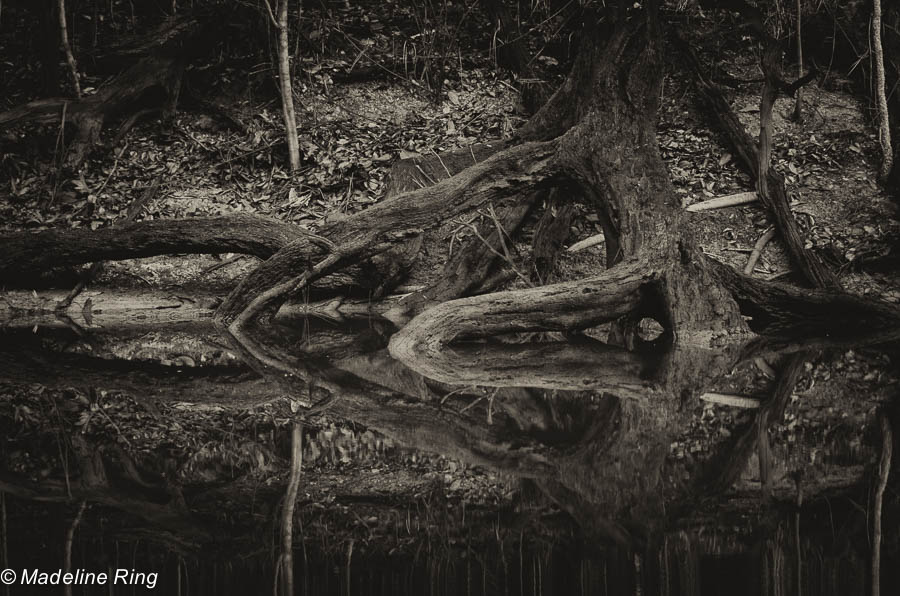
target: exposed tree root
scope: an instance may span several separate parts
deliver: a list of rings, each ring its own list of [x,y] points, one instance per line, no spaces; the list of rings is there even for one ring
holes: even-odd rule
[[[176,220],[157,220],[133,223],[95,230],[85,229],[54,229],[37,232],[22,232],[5,235],[2,239],[4,249],[0,255],[0,280],[7,283],[24,274],[104,260],[119,260],[168,254],[187,253],[196,254],[234,252],[251,255],[266,259],[300,237],[310,243],[314,236],[300,227],[263,216],[236,214],[225,216]]]
[[[99,139],[101,131],[108,122],[140,111],[155,103],[172,113],[177,102],[184,68],[196,51],[205,45],[203,25],[197,19],[184,19],[171,23],[171,29],[178,34],[157,38],[158,45],[147,55],[93,95],[81,98],[75,101],[59,98],[36,100],[0,114],[0,129],[24,123],[57,124],[65,116],[65,124],[77,128],[77,134],[69,149],[66,162],[73,167],[79,166]]]
[[[644,297],[642,287],[654,279],[645,262],[636,261],[610,270],[594,278],[521,290],[502,292],[444,302],[422,313],[392,337],[389,348],[392,356],[423,375],[453,384],[465,357],[454,358],[448,348],[450,341],[481,338],[499,334],[540,330],[558,330],[583,329],[616,319],[636,309]]]
[[[836,277],[812,252],[806,249],[792,214],[785,189],[783,176],[771,167],[763,175],[765,192],[760,192],[759,197],[772,214],[782,238],[794,263],[811,283],[819,287],[841,287]],[[734,147],[744,168],[756,179],[760,176],[760,158],[756,144],[746,131],[721,91],[706,75],[706,71],[693,51],[683,38],[676,36],[680,49],[687,58],[696,82],[698,90],[712,109],[710,111]],[[774,95],[770,94],[767,103],[774,101]]]

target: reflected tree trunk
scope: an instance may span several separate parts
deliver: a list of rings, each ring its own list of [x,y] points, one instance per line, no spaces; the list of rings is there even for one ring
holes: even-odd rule
[[[67,574],[72,572],[72,549],[74,537],[77,528],[80,523],[86,507],[86,501],[81,501],[76,514],[67,530],[64,543],[64,553],[63,572]],[[68,582],[64,582],[64,596],[72,596],[72,584]]]
[[[873,508],[873,527],[871,569],[871,587],[872,596],[880,596],[881,562],[882,520],[882,509],[884,494],[886,488],[891,465],[893,442],[891,425],[887,416],[883,415],[881,421],[882,444],[881,455],[878,468],[877,482]]]
[[[284,498],[281,523],[281,578],[283,595],[294,595],[293,550],[293,523],[294,511],[299,489],[302,464],[302,444],[303,428],[301,422],[294,422],[292,429],[290,474]]]

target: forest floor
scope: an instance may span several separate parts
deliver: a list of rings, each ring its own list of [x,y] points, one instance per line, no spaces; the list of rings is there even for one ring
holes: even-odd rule
[[[296,98],[303,167],[293,181],[286,170],[278,103],[233,99],[248,128],[240,133],[209,115],[182,110],[171,127],[163,130],[155,120],[137,125],[118,146],[96,153],[77,176],[66,177],[38,156],[42,143],[33,131],[20,131],[0,162],[9,179],[0,192],[0,220],[5,230],[113,226],[142,192],[161,179],[160,193],[143,208],[139,221],[252,211],[316,229],[326,217],[359,211],[382,199],[391,165],[397,159],[440,152],[510,135],[526,120],[512,79],[492,69],[487,59],[458,71],[435,100],[423,87],[393,78],[346,85],[330,81],[348,70],[352,57],[337,55],[300,65]],[[126,397],[91,399],[81,388],[57,393],[66,429],[42,422],[46,394],[7,387],[0,402],[0,417],[19,423],[9,435],[9,471],[36,478],[60,472],[55,452],[43,462],[29,457],[28,443],[36,437],[75,430],[119,443],[150,469],[172,459],[183,483],[199,485],[240,477],[246,489],[283,484],[292,404],[284,399],[243,412],[212,406],[164,405],[154,414]],[[857,264],[863,259],[885,254],[900,236],[896,204],[875,182],[877,143],[864,105],[834,76],[830,85],[803,89],[805,119],[801,125],[790,120],[794,100],[782,98],[776,104],[774,165],[785,176],[794,211],[809,242],[837,270],[847,290],[900,303],[900,277],[894,272],[870,272]],[[866,350],[835,354],[809,365],[772,437],[776,460],[776,494],[789,498],[795,472],[815,465],[835,488],[860,479],[876,453],[870,432],[877,406],[898,391],[897,365],[880,351]],[[514,504],[518,483],[440,456],[413,452],[378,434],[322,414],[307,429],[301,502],[323,506],[353,497],[411,502],[438,493],[452,502],[501,507]],[[685,206],[713,197],[752,190],[754,186],[699,108],[690,82],[672,50],[660,109],[659,143],[677,193]],[[154,288],[169,292],[190,285],[219,293],[252,266],[254,259],[219,256],[170,256],[107,265],[92,288]],[[693,214],[690,223],[706,253],[741,270],[754,243],[772,224],[759,203]],[[670,457],[698,464],[751,413],[698,401],[691,428],[671,446]],[[147,336],[116,348],[118,355],[194,366],[227,358],[216,344],[174,346]],[[603,244],[582,251],[564,253],[552,282],[584,275],[603,267]],[[764,397],[773,380],[755,367],[745,367],[720,382],[717,391]],[[748,47],[732,47],[715,59],[733,78],[760,78]],[[757,131],[759,83],[733,88],[733,104],[752,135]],[[777,238],[768,245],[753,274],[790,279],[790,266]],[[596,220],[584,212],[574,222],[568,245],[601,232]],[[735,491],[758,491],[757,463],[751,460]],[[549,57],[538,61],[545,77],[559,79],[564,65]]]

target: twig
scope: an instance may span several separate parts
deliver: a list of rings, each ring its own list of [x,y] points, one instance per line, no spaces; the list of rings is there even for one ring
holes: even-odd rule
[[[762,277],[766,281],[774,281],[789,275],[793,273],[793,269],[787,269],[787,270]]]
[[[315,403],[303,412],[305,418],[311,417],[320,413],[330,408],[337,400],[338,395],[334,392],[332,392],[326,397]]]
[[[458,394],[470,388],[468,387],[461,387],[449,392],[442,397],[440,401],[440,405],[444,405],[447,399],[456,394]]]
[[[286,281],[275,285],[268,290],[257,295],[237,317],[229,327],[232,332],[237,334],[242,326],[270,303],[280,297],[299,290],[328,271],[337,264],[345,256],[335,248],[331,254],[305,272]]]
[[[276,29],[280,29],[279,24],[276,19],[271,6],[269,0],[264,0],[264,3],[267,9],[269,17],[270,17],[271,23]],[[283,1],[288,1],[286,0],[280,0]]]
[[[113,427],[117,431],[117,436],[122,438],[126,444],[130,447],[132,446],[130,442],[126,436],[122,432],[116,423],[112,419],[105,411],[102,407],[98,407],[98,409],[101,413]]]
[[[519,271],[515,264],[508,255],[501,254],[480,234],[477,228],[474,224],[468,224],[468,226],[473,233],[485,246],[492,253],[499,258],[507,262],[513,270],[517,277],[526,283],[530,287],[534,287],[530,280]]]
[[[364,47],[359,53],[351,65],[348,70],[348,72],[351,72],[359,61],[368,50],[369,49],[368,47]]]
[[[206,275],[218,269],[226,266],[243,259],[247,257],[247,255],[238,255],[222,261],[207,268],[202,271],[200,275]]]
[[[87,270],[82,272],[79,280],[69,293],[59,302],[56,304],[55,309],[58,311],[67,309],[75,298],[82,292],[92,278],[99,274],[103,266],[103,261],[93,262]]]
[[[372,60],[372,62],[375,66],[393,76],[398,78],[402,80],[409,80],[408,77],[403,76],[391,70],[383,65],[379,61]],[[359,43],[352,37],[342,30],[340,32],[358,51],[363,49]],[[405,57],[405,51],[404,53],[404,59]]]
[[[416,167],[419,171],[419,172],[423,174],[430,184],[434,185],[436,182],[431,176],[426,173],[418,163],[416,163]]]
[[[114,163],[109,173],[104,181],[94,194],[98,195],[104,189],[115,172],[118,166],[119,161],[123,155],[128,146],[128,142],[126,141],[122,148],[117,154],[114,159]]]
[[[442,166],[445,170],[448,176],[448,178],[453,176],[453,175],[447,167],[438,153],[432,148],[431,150]]]
[[[485,398],[484,397],[483,395],[477,398],[472,402],[463,408],[459,413],[462,414],[464,413]]]
[[[232,162],[261,152],[285,142],[284,139],[279,139],[263,146],[246,152],[211,165],[211,170],[220,167],[218,166],[226,165]]]
[[[508,237],[508,235],[502,226],[494,210],[493,204],[490,204],[488,208],[489,216],[494,223],[500,244],[507,261],[512,265],[512,259],[504,238],[505,236]]]
[[[55,169],[54,175],[56,179],[54,183],[52,194],[46,204],[46,207],[50,207],[53,203],[60,185],[59,180],[59,172],[62,168],[65,148],[64,135],[67,111],[68,101],[64,101],[63,103],[59,129],[56,138],[54,148],[52,161],[56,164],[57,151],[60,150],[63,152]]]

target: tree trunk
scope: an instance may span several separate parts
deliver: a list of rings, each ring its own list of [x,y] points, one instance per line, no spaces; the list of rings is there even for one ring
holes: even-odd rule
[[[71,48],[68,35],[65,4],[65,0],[58,0],[58,5],[57,9],[59,20],[60,39],[73,82],[76,97],[81,98],[81,89],[76,61]]]
[[[878,136],[882,154],[882,158],[879,169],[879,178],[883,181],[887,181],[893,166],[893,153],[888,108],[885,87],[885,78],[884,55],[882,43],[882,17],[881,0],[873,0],[873,6],[871,30],[871,38],[874,66],[874,89],[878,118]]]
[[[874,498],[874,506],[871,569],[871,596],[880,596],[881,554],[882,526],[882,509],[883,501],[891,466],[893,440],[890,421],[884,414],[881,420],[882,448],[878,469],[876,490]]]
[[[796,5],[796,27],[795,31],[797,47],[797,59],[798,79],[803,78],[803,53],[802,30],[802,0],[797,0]],[[803,121],[802,100],[802,89],[797,89],[795,97],[795,102],[793,114],[793,120],[799,123]]]
[[[293,564],[293,518],[295,506],[299,489],[302,464],[302,444],[303,430],[301,422],[293,422],[292,432],[290,476],[285,492],[281,523],[281,536],[282,540],[281,565],[282,595],[294,595]]]
[[[278,0],[278,15],[277,20],[278,42],[278,69],[287,144],[291,171],[296,172],[300,167],[299,142],[298,138],[292,88],[290,64],[290,52],[288,35],[289,31],[288,24],[288,0]],[[298,9],[302,11],[302,3]]]
[[[80,522],[86,507],[86,501],[81,501],[77,512],[66,533],[64,544],[64,552],[63,573],[67,574],[71,573],[72,565],[72,548],[75,532]],[[64,596],[72,596],[72,585],[68,582],[64,582]]]

